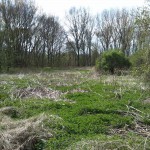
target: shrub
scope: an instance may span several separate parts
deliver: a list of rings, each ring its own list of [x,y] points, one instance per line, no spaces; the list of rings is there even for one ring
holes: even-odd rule
[[[131,64],[127,58],[126,58],[122,52],[115,50],[109,50],[111,51],[107,51],[103,53],[102,54],[98,60],[97,59],[96,66],[97,70],[101,70],[108,71],[112,74],[114,74],[116,68],[117,69],[123,69],[128,68],[132,65]]]
[[[145,62],[144,53],[146,51],[142,50],[140,50],[136,52],[130,56],[130,60],[132,64],[133,67],[138,67],[142,66]]]
[[[130,60],[132,64],[132,68],[134,75],[141,75],[144,80],[146,83],[150,83],[150,50],[148,49],[142,49],[144,50],[139,50],[132,55],[130,56]]]

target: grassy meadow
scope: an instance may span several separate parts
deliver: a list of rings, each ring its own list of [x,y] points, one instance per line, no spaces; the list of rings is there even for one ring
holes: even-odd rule
[[[28,150],[76,150],[114,150],[150,150],[150,90],[147,85],[141,82],[141,80],[130,75],[122,75],[118,76],[114,75],[102,75],[95,72],[93,68],[80,68],[61,70],[45,68],[44,70],[36,71],[32,72],[32,71],[7,74],[0,74],[0,149],[3,150],[21,150],[19,149]]]

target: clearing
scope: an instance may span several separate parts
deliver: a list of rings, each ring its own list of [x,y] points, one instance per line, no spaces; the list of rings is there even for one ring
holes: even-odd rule
[[[92,68],[76,68],[78,69],[58,70],[50,70],[35,72],[8,74],[1,74],[0,77],[0,149],[3,150],[54,150],[92,150],[104,150],[108,149],[127,150],[149,150],[150,146],[150,89],[138,79],[128,75],[124,76],[98,75]]]

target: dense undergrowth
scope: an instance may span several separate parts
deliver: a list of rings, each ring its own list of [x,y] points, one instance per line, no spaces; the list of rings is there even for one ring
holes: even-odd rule
[[[11,122],[14,122],[27,120],[33,117],[39,116],[44,113],[47,117],[43,120],[42,127],[47,130],[42,132],[51,133],[52,136],[44,138],[38,134],[38,140],[34,141],[34,149],[40,150],[41,149],[53,150],[64,149],[83,149],[87,150],[94,149],[113,149],[117,148],[121,150],[136,149],[143,149],[148,150],[150,146],[150,93],[149,88],[144,85],[141,81],[130,76],[102,76],[97,74],[90,68],[82,69],[64,70],[55,70],[47,71],[49,70],[34,73],[18,74],[0,74],[0,116],[2,121],[2,116],[6,116],[11,119]],[[0,127],[0,133],[4,135],[9,142],[5,135],[7,132],[7,136],[9,128],[5,128],[1,122]],[[2,111],[6,108],[13,108],[13,111]],[[27,142],[30,137],[28,136],[21,144]],[[54,119],[49,119],[51,115]],[[6,122],[9,126],[10,121]],[[15,132],[17,132],[16,128]]]

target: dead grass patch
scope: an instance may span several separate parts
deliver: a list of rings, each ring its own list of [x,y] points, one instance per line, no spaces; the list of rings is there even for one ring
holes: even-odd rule
[[[142,103],[146,104],[150,104],[150,98],[148,98],[142,101],[144,102]]]
[[[74,89],[69,92],[70,93],[78,93],[76,92],[81,93],[87,93],[88,91],[78,88],[79,89]]]
[[[36,144],[41,140],[45,140],[50,138],[54,135],[50,131],[50,130],[46,128],[44,123],[46,122],[53,123],[55,119],[56,120],[61,119],[54,116],[48,116],[44,114],[41,114],[41,115],[27,119],[18,121],[15,121],[9,118],[10,117],[3,116],[1,119],[0,127],[5,127],[4,129],[0,131],[0,149],[3,150],[33,150]]]
[[[0,113],[1,113],[10,117],[14,117],[19,115],[19,114],[18,110],[14,107],[5,107],[0,109]]]
[[[50,89],[52,88],[41,87],[37,87],[33,88],[29,87],[28,88],[24,88],[15,90],[12,94],[11,98],[14,99],[18,98],[20,99],[35,98],[41,99],[46,98],[48,99],[59,100],[63,94],[62,92],[56,90]]]

